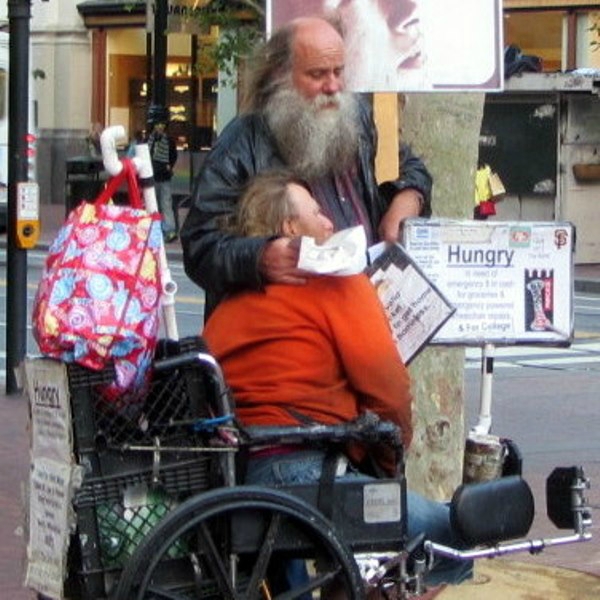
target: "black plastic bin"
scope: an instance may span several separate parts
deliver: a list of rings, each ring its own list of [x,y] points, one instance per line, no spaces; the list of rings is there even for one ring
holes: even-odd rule
[[[115,403],[106,403],[101,392],[102,386],[114,381],[114,369],[108,367],[101,371],[93,371],[72,363],[67,368],[73,420],[74,450],[78,461],[84,468],[83,483],[76,493],[73,503],[77,517],[77,528],[69,547],[68,572],[65,588],[71,600],[97,600],[109,598],[124,566],[141,541],[168,512],[189,497],[207,490],[219,484],[217,454],[193,451],[207,444],[206,435],[193,427],[194,421],[211,416],[206,394],[211,388],[204,369],[195,361],[180,367],[154,371],[147,393],[136,404],[129,404],[125,396]],[[201,351],[205,348],[200,338],[190,337],[178,341],[161,340],[155,353],[158,360]],[[176,560],[181,549],[174,547],[171,559]]]
[[[86,200],[90,201],[95,199],[100,192],[107,178],[101,158],[86,156],[79,156],[70,158],[66,160],[66,176],[65,191],[66,215],[82,201]]]

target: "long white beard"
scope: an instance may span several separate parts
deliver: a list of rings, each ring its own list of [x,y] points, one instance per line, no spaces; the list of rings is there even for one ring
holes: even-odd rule
[[[342,172],[352,165],[356,159],[358,147],[358,110],[356,100],[351,94],[339,93],[334,96],[320,95],[312,100],[307,100],[292,88],[286,85],[273,94],[265,108],[265,112],[268,123],[276,139],[279,150],[287,164],[298,175],[309,180],[330,173]],[[324,104],[329,104],[337,101],[338,107],[320,108]]]

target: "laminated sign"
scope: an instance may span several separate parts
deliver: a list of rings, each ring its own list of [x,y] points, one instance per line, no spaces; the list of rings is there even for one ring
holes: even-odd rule
[[[382,243],[370,248],[369,253],[372,261],[366,272],[374,286],[386,312],[396,346],[404,363],[408,364],[452,315],[456,310],[440,291],[425,274],[400,244],[388,245]]]
[[[433,338],[433,342],[453,344],[478,345],[489,343],[509,345],[519,343],[569,345],[573,335],[573,274],[574,228],[569,222],[501,222],[410,219],[405,228],[405,247],[413,259],[456,308],[456,312]]]

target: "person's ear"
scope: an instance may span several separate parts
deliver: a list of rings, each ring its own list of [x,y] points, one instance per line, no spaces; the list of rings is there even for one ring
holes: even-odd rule
[[[282,233],[287,237],[295,237],[299,235],[296,220],[294,217],[286,217],[282,224]]]

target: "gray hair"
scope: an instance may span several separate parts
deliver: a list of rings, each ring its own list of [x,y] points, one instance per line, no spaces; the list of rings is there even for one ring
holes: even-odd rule
[[[293,64],[293,44],[299,19],[295,19],[275,31],[268,41],[258,46],[249,61],[246,73],[246,80],[241,105],[242,112],[253,112],[262,110],[266,105],[272,96],[290,76]],[[335,14],[330,13],[318,16],[330,24],[343,38],[344,34],[342,22]]]

